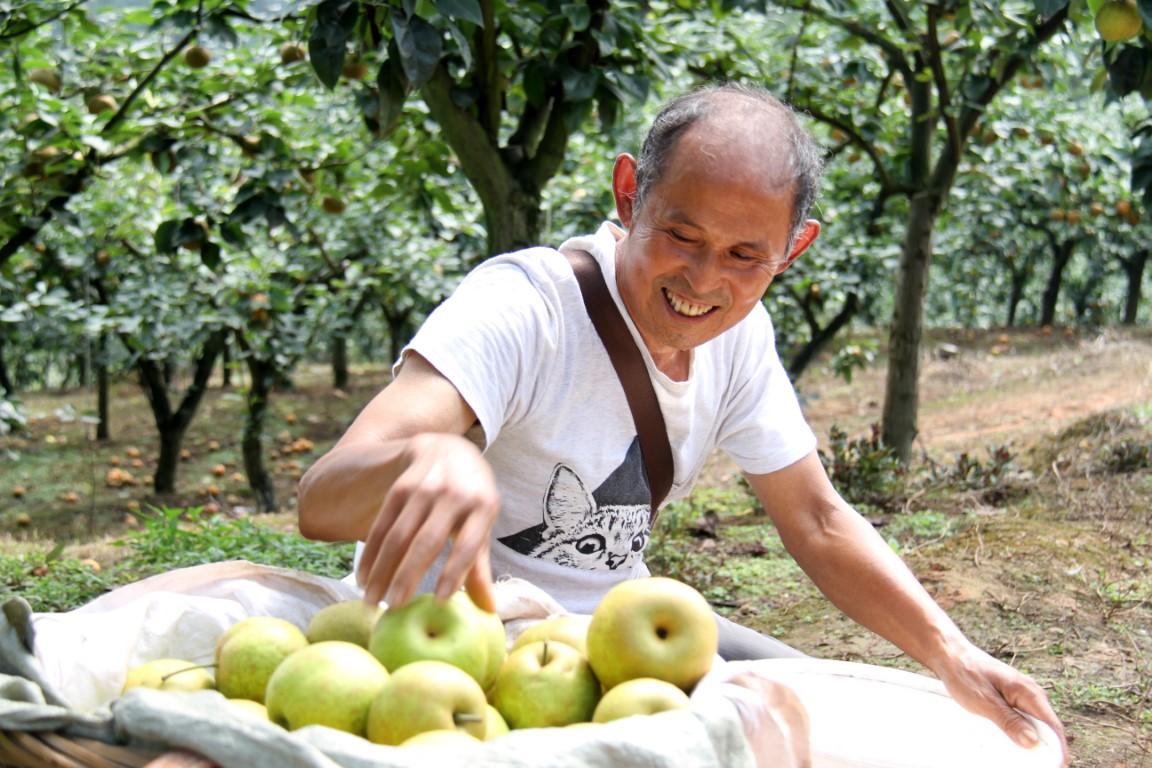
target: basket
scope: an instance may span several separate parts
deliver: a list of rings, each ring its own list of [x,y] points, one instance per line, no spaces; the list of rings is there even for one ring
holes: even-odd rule
[[[180,750],[113,745],[94,739],[67,737],[51,731],[37,732],[0,730],[0,766],[7,768],[215,768],[215,763],[192,753]]]

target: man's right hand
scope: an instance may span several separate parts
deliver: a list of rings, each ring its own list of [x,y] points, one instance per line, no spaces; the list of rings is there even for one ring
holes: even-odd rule
[[[409,438],[400,458],[403,468],[388,491],[367,536],[357,571],[357,581],[364,589],[364,599],[372,604],[384,598],[389,605],[403,605],[414,596],[420,581],[449,541],[451,548],[434,590],[439,599],[445,599],[464,585],[475,603],[484,610],[494,610],[489,559],[489,537],[501,505],[490,467],[474,444],[461,436],[450,434],[422,434]]]
[[[491,610],[493,603],[489,557],[489,537],[499,511],[499,496],[491,468],[474,443],[463,436],[477,423],[477,416],[453,385],[420,354],[409,352],[396,378],[368,404],[334,447],[307,470],[299,486],[299,526],[305,537],[330,541],[365,541],[356,575],[368,601],[402,605],[412,597],[421,579],[449,541],[452,546],[435,590],[445,600],[463,584],[477,605]]]

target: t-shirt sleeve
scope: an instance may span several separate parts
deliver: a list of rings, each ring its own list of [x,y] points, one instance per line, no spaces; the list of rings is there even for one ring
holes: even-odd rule
[[[761,307],[750,316],[748,332],[741,334],[735,356],[731,396],[721,425],[719,445],[743,471],[752,474],[766,474],[789,466],[810,453],[816,447],[817,441],[801,410],[794,388],[775,348],[774,333],[769,316]]]
[[[486,445],[494,441],[504,425],[521,417],[530,406],[533,391],[542,384],[548,370],[544,362],[555,357],[556,338],[556,316],[547,297],[522,269],[513,264],[503,263],[483,267],[469,274],[448,299],[435,309],[403,351],[398,368],[409,351],[416,351],[451,382],[475,413],[483,431]]]

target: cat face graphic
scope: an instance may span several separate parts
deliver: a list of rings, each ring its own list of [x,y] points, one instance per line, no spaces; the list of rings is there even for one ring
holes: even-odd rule
[[[500,542],[520,553],[554,562],[561,565],[588,570],[630,569],[642,555],[650,536],[650,506],[646,503],[629,503],[648,496],[647,482],[643,475],[637,443],[633,443],[624,462],[595,493],[590,493],[576,472],[564,464],[558,464],[553,471],[545,494],[542,523],[501,538]]]
[[[558,564],[585,569],[616,569],[622,566],[630,567],[646,546],[649,534],[648,529],[649,509],[647,505],[606,505],[600,508],[576,474],[565,465],[558,465],[553,473],[545,503],[544,524],[540,544],[525,554],[554,561]]]

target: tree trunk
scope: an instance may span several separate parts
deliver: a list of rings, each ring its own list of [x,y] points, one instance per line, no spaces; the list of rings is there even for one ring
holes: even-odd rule
[[[389,331],[390,359],[392,363],[398,361],[401,353],[408,340],[407,335],[409,324],[409,313],[392,314],[386,307],[384,314]]]
[[[331,338],[331,360],[333,379],[333,387],[340,390],[347,390],[349,382],[347,337],[343,335],[336,335]]]
[[[1074,252],[1076,240],[1070,239],[1060,242],[1054,250],[1052,266],[1041,301],[1041,307],[1040,326],[1052,326],[1055,319],[1058,300],[1064,271]]]
[[[158,423],[160,442],[160,447],[156,470],[154,475],[153,488],[157,494],[169,494],[174,493],[180,452],[183,438],[187,425],[174,421],[167,421],[162,425]]]
[[[843,307],[831,321],[822,329],[818,328],[814,329],[811,337],[807,343],[797,354],[788,365],[788,371],[793,381],[797,380],[812,361],[828,344],[841,329],[846,326],[859,310],[859,298],[857,293],[853,292],[848,294]]]
[[[1135,325],[1137,321],[1138,308],[1141,300],[1143,275],[1152,250],[1145,248],[1122,260],[1127,279],[1127,290],[1122,325]]]
[[[88,356],[84,353],[79,353],[74,356],[73,361],[74,370],[76,374],[75,378],[77,388],[80,389],[88,388],[90,381],[90,368]]]
[[[254,494],[259,512],[275,513],[278,508],[273,480],[266,467],[264,459],[263,433],[266,414],[273,385],[277,377],[275,365],[250,355],[246,359],[251,380],[247,398],[247,411],[242,440],[242,454],[250,488]]]
[[[109,391],[110,385],[107,358],[108,337],[106,332],[101,332],[97,338],[97,353],[95,363],[95,372],[97,388],[97,416],[96,437],[98,441],[106,442],[110,440],[109,404]]]
[[[912,445],[917,435],[920,356],[920,346],[923,329],[923,309],[932,252],[932,232],[942,198],[938,194],[922,193],[912,198],[894,300],[893,320],[890,330],[886,389],[882,420],[882,437],[885,444],[893,449],[900,461],[907,463],[911,456]]]
[[[1007,308],[1006,327],[1011,328],[1016,325],[1018,309],[1023,297],[1027,282],[1030,275],[1030,270],[1012,270],[1011,275],[1010,289]]]
[[[192,420],[207,388],[211,373],[225,343],[225,330],[213,332],[204,343],[196,362],[192,381],[186,389],[178,407],[173,411],[164,372],[165,366],[142,356],[136,364],[145,394],[151,408],[160,437],[160,453],[153,484],[154,491],[158,494],[170,494],[174,492],[180,448],[184,434]]]
[[[225,345],[221,355],[221,385],[222,389],[230,389],[232,384],[232,366],[231,345]]]
[[[10,375],[4,359],[5,337],[4,333],[0,329],[0,394],[11,396],[16,394],[16,388]]]

